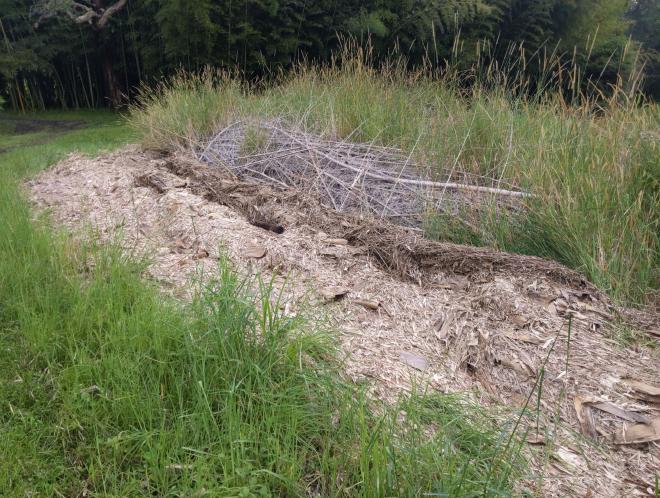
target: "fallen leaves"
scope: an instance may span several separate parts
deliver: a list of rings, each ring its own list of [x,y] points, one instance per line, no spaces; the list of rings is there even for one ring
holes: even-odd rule
[[[441,315],[436,321],[434,325],[435,327],[435,337],[440,341],[444,341],[446,345],[450,331],[450,326],[453,320],[453,316],[450,312]]]
[[[341,238],[330,238],[323,241],[326,243],[332,245],[341,245],[343,246],[348,245],[348,240]]]
[[[536,370],[533,365],[531,360],[520,351],[520,355],[513,353],[506,357],[497,357],[496,362],[523,375],[530,377],[535,377],[537,374]]]
[[[615,416],[630,423],[624,423],[620,431],[609,437],[617,444],[639,444],[660,441],[660,416],[653,419],[639,413],[627,410],[610,402],[588,397],[582,397],[575,395],[574,400],[574,406],[581,432],[588,437],[596,438],[599,433],[594,420],[593,408]],[[645,386],[648,386],[638,381],[634,381]]]
[[[415,353],[402,351],[400,354],[401,361],[414,368],[418,370],[423,371],[428,368],[428,362],[426,358],[422,356]]]
[[[267,251],[265,247],[260,245],[256,243],[250,243],[245,246],[245,250],[244,255],[249,258],[257,259],[261,259],[266,255]]]
[[[349,293],[350,289],[345,287],[337,286],[332,286],[321,289],[319,292],[322,297],[327,301],[336,301],[341,299]]]
[[[656,404],[660,404],[660,387],[651,385],[634,379],[623,379],[622,384],[633,391],[636,397],[642,400]]]
[[[543,434],[529,434],[526,439],[527,443],[531,445],[545,445],[546,442],[545,437]]]
[[[197,251],[193,257],[194,260],[198,260],[208,258],[209,256],[209,252],[205,249],[201,247],[197,250]]]
[[[504,332],[503,335],[508,338],[517,341],[519,341],[535,345],[539,345],[544,343],[548,338],[544,337],[540,338],[527,333],[522,333],[518,334],[510,332]]]
[[[590,406],[591,402],[576,395],[574,398],[574,406],[582,433],[589,437],[594,438],[598,437],[593,416]]]
[[[356,304],[364,307],[371,310],[378,310],[380,306],[380,302],[378,301],[371,300],[365,299],[355,299],[353,302]]]
[[[650,423],[625,424],[621,432],[616,435],[615,442],[618,444],[639,444],[660,441],[660,417],[655,417]]]
[[[645,416],[638,413],[626,410],[610,402],[595,402],[592,406],[597,409],[615,416],[624,420],[632,422],[649,423],[649,419]]]
[[[565,447],[558,447],[556,451],[551,455],[556,462],[555,467],[565,473],[573,474],[577,472],[585,466],[586,462],[583,457],[582,457],[575,452]]]
[[[337,259],[341,258],[344,254],[344,250],[337,247],[327,247],[320,249],[318,252],[319,255]]]

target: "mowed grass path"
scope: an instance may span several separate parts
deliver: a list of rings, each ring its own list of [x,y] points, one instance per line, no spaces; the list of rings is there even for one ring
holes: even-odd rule
[[[281,316],[268,282],[241,279],[221,260],[217,274],[190,304],[169,300],[141,276],[145,264],[125,257],[117,247],[72,239],[49,224],[47,215],[36,219],[21,191],[21,181],[75,150],[89,155],[120,146],[136,138],[115,114],[101,113],[93,116],[72,114],[63,118],[87,120],[87,127],[54,136],[45,144],[21,147],[0,155],[0,496],[420,496],[428,492],[438,496],[508,496],[518,449],[505,428],[496,430],[486,415],[460,397],[414,394],[389,407],[367,399],[362,391],[339,380],[332,337],[318,323]],[[4,134],[0,143],[29,143],[31,137],[18,138]]]

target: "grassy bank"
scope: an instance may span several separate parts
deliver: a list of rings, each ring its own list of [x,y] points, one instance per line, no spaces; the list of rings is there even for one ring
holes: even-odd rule
[[[0,496],[414,496],[429,492],[453,496],[495,496],[509,494],[514,448],[506,446],[506,434],[496,431],[480,411],[458,397],[413,395],[392,406],[374,406],[359,390],[342,382],[336,369],[332,340],[313,323],[281,316],[267,283],[242,280],[223,262],[213,280],[190,305],[168,300],[141,278],[143,263],[127,259],[117,248],[73,240],[53,229],[44,217],[36,221],[20,190],[20,181],[73,150],[91,153],[119,146],[132,138],[126,127],[110,114],[92,126],[54,137],[46,144],[25,147],[0,155],[0,401]]]
[[[146,89],[131,118],[135,126],[144,132],[145,145],[166,149],[178,145],[186,146],[242,116],[275,117],[327,136],[399,147],[436,172],[444,169],[475,174],[529,191],[536,196],[528,200],[524,216],[502,216],[495,211],[474,213],[470,224],[438,216],[430,218],[429,235],[440,239],[494,247],[499,249],[553,258],[584,273],[595,284],[622,301],[642,303],[657,295],[659,283],[658,271],[660,178],[660,143],[658,133],[660,114],[657,106],[641,104],[635,95],[617,87],[608,101],[576,98],[571,106],[550,89],[544,96],[515,96],[500,82],[507,79],[499,73],[465,91],[456,75],[440,77],[406,73],[392,66],[374,70],[354,59],[340,67],[303,68],[283,78],[279,85],[260,91],[247,90],[227,75],[181,76],[155,90]]]

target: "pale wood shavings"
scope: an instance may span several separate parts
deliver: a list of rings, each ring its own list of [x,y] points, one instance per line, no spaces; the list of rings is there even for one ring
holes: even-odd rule
[[[607,340],[604,333],[614,309],[606,299],[591,290],[554,277],[553,273],[528,264],[531,260],[506,254],[506,265],[462,266],[457,256],[455,265],[418,265],[418,283],[382,266],[378,252],[361,250],[366,237],[350,236],[355,227],[353,219],[334,216],[331,229],[314,224],[308,201],[285,190],[273,197],[267,187],[234,184],[225,206],[208,198],[208,192],[188,176],[175,174],[171,158],[164,159],[130,148],[92,160],[74,155],[27,185],[36,204],[52,210],[52,217],[83,236],[90,224],[104,240],[120,239],[127,251],[151,257],[150,274],[181,298],[191,295],[190,277],[213,274],[219,256],[227,255],[239,271],[272,277],[277,291],[284,289],[282,306],[292,314],[321,289],[339,287],[350,290],[348,297],[323,307],[339,334],[340,345],[347,356],[346,375],[358,382],[373,382],[373,394],[389,400],[410,387],[413,373],[441,392],[472,392],[477,402],[522,407],[535,383],[538,372],[545,372],[538,420],[524,419],[525,426],[534,429],[528,450],[534,469],[544,477],[529,484],[544,496],[630,496],[646,492],[660,464],[660,448],[656,442],[620,446],[611,443],[626,422],[617,413],[652,421],[658,414],[651,401],[654,391],[624,381],[629,378],[646,386],[656,386],[660,362],[656,352],[645,348],[624,349]],[[281,235],[250,223],[249,203],[286,228]],[[597,432],[587,441],[580,434],[574,397],[589,405],[589,423]],[[412,352],[427,363],[423,372],[402,361],[401,352]],[[267,250],[261,259],[245,258],[245,248],[254,243]],[[411,245],[411,239],[402,236],[397,247],[403,252]],[[460,246],[442,245],[444,251],[463,250]],[[337,250],[332,257],[322,254],[328,246]],[[363,305],[360,301],[379,302],[377,307]],[[482,249],[483,256],[497,262],[493,255]],[[470,258],[477,258],[477,252],[465,249]],[[348,244],[332,242],[327,239],[346,239]],[[658,319],[649,314],[645,320],[650,323]],[[572,316],[570,339],[567,323]],[[369,236],[377,242],[376,229]]]

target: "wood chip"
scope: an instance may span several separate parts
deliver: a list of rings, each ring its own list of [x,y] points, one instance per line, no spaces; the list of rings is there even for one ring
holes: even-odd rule
[[[337,247],[327,247],[319,249],[318,253],[319,255],[334,258],[339,258],[344,255],[344,250]]]
[[[644,424],[624,425],[621,432],[616,436],[615,441],[618,444],[639,444],[660,441],[660,417],[657,417],[648,424]]]
[[[254,243],[246,245],[244,255],[249,258],[260,259],[264,257],[267,253],[267,249],[261,245]]]
[[[610,402],[600,402],[592,404],[592,407],[618,417],[624,420],[631,422],[637,422],[646,424],[650,423],[650,419],[643,415],[636,412],[628,411]]]
[[[509,357],[498,358],[500,364],[521,374],[532,377],[536,377],[536,372],[530,361],[521,360],[518,355],[513,354]]]
[[[545,294],[535,290],[531,289],[527,289],[527,293],[529,297],[538,302],[544,306],[546,306],[553,302],[557,298],[557,294]]]
[[[183,250],[187,250],[191,248],[192,244],[186,239],[188,238],[178,238],[174,241],[174,245],[173,243],[175,249]]]
[[[580,470],[586,463],[582,457],[568,448],[558,447],[556,451],[551,455],[558,463],[557,468],[566,473],[573,474]]]
[[[533,445],[545,445],[545,438],[543,434],[529,434],[526,439],[527,443]]]
[[[548,338],[538,338],[530,334],[523,333],[519,334],[514,333],[510,332],[504,332],[504,336],[510,339],[536,345],[543,344]]]
[[[367,248],[363,246],[359,247],[351,246],[347,246],[346,248],[349,253],[354,256],[356,256],[368,254],[368,250]]]
[[[341,238],[330,238],[323,241],[326,243],[332,245],[348,245],[348,240]]]
[[[450,312],[441,316],[434,324],[436,329],[435,336],[438,340],[443,341],[447,343],[448,338],[450,330],[450,325],[452,322],[452,316]]]
[[[632,379],[624,379],[622,382],[625,386],[633,390],[636,396],[640,399],[656,404],[660,404],[660,387],[644,383],[644,382]]]
[[[423,371],[428,368],[428,361],[422,356],[415,353],[409,352],[401,352],[400,357],[401,361],[414,368],[418,370]]]
[[[591,410],[589,401],[582,398],[576,395],[574,398],[574,406],[581,430],[583,434],[592,438],[597,438],[597,433]]]
[[[353,301],[354,303],[362,306],[371,310],[377,310],[380,306],[380,302],[371,300],[363,299],[357,299]]]
[[[522,315],[516,314],[512,314],[514,315],[510,316],[510,321],[518,328],[524,328],[528,323],[529,325],[529,319],[526,317]]]
[[[202,259],[209,257],[209,253],[206,249],[202,248],[199,248],[196,253],[193,257],[193,259],[199,260]]]
[[[344,287],[333,286],[327,287],[320,290],[320,295],[327,301],[337,301],[345,296],[349,293],[350,289]]]

